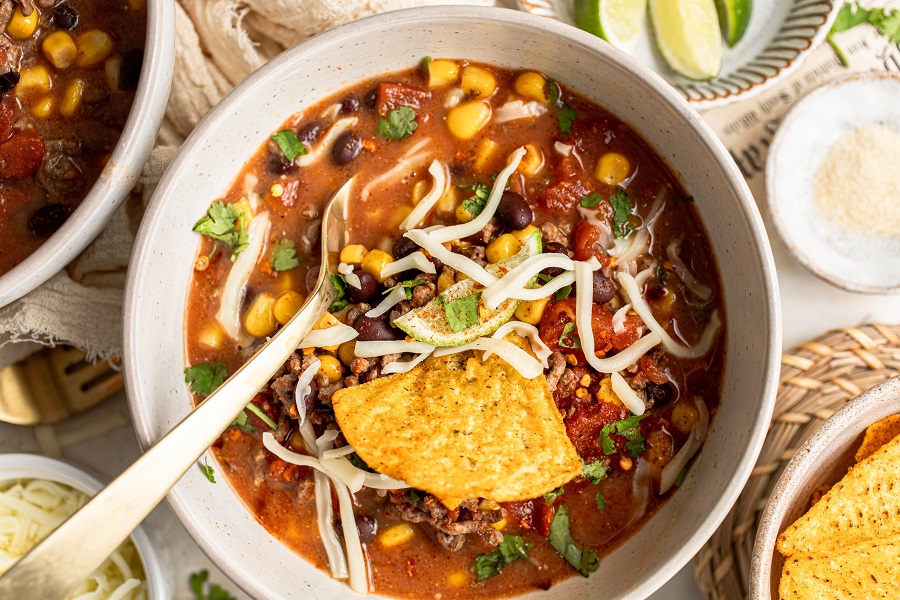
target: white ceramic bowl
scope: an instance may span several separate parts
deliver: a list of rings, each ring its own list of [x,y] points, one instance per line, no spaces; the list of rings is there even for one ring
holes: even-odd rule
[[[604,599],[643,598],[659,587],[691,558],[722,520],[748,478],[764,438],[774,402],[780,355],[780,317],[773,261],[761,219],[745,183],[723,146],[690,106],[668,84],[624,54],[585,33],[544,18],[507,10],[441,7],[388,13],[352,23],[318,35],[281,55],[249,77],[205,118],[182,148],[160,184],[142,224],[130,269],[126,296],[124,360],[129,401],[140,442],[146,447],[186,416],[191,404],[184,383],[183,319],[197,238],[190,226],[229,185],[243,165],[289,115],[362,79],[413,66],[426,55],[468,58],[508,67],[537,69],[593,99],[629,124],[670,166],[693,196],[711,237],[722,273],[728,320],[728,364],[720,413],[713,421],[709,439],[682,487],[650,522],[601,563],[600,570],[588,579],[577,577],[529,597],[577,599],[595,598],[601,589]],[[191,469],[168,496],[169,504],[199,544],[222,569],[254,597],[270,599],[304,598],[343,599],[354,595],[346,586],[311,566],[267,533],[226,484],[211,485],[197,469]]]
[[[35,454],[0,454],[0,482],[18,479],[41,479],[63,484],[92,496],[98,493],[105,486],[97,477],[68,462]],[[148,600],[171,600],[171,593],[160,560],[147,534],[139,527],[131,536],[144,567],[148,590]]]
[[[131,190],[150,154],[165,112],[171,85],[174,62],[175,32],[173,0],[147,0],[147,33],[141,74],[133,105],[118,143],[100,176],[81,203],[61,227],[33,253],[18,265],[0,277],[0,307],[20,298],[49,279],[79,254],[100,232]]]
[[[766,600],[779,597],[778,590],[784,559],[775,549],[777,536],[808,510],[812,493],[821,486],[834,483],[841,479],[849,466],[853,464],[856,451],[868,426],[890,415],[900,414],[900,378],[893,378],[867,391],[848,403],[831,417],[811,436],[790,461],[771,492],[762,516],[753,550],[751,566],[750,597],[755,600]]]

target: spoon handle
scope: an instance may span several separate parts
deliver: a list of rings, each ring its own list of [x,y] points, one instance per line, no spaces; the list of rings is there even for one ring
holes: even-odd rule
[[[245,407],[247,403],[289,357],[329,305],[335,294],[328,278],[321,276],[314,292],[302,310],[221,386],[131,466],[15,564],[0,579],[0,599],[26,598],[65,599],[83,581],[89,577],[130,534]]]

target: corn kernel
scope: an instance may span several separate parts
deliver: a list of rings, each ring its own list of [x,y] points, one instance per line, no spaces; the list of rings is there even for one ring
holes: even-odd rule
[[[457,271],[454,275],[455,282],[460,282],[465,280],[469,278],[466,274],[461,271]]]
[[[515,86],[516,92],[525,97],[545,104],[549,104],[549,98],[547,94],[547,82],[543,75],[536,72],[528,72],[520,74],[516,79]]]
[[[443,219],[449,219],[455,216],[455,212],[458,200],[457,195],[457,186],[451,185],[437,203],[435,209],[438,216]]]
[[[399,227],[402,222],[409,216],[413,209],[410,205],[402,205],[401,206],[395,207],[391,214],[387,224],[389,228]]]
[[[348,368],[353,363],[356,357],[355,354],[355,350],[356,340],[351,340],[341,344],[338,349],[338,357]]]
[[[455,210],[455,214],[456,218],[459,223],[467,223],[473,220],[474,216],[466,207],[465,203],[460,203]]]
[[[45,66],[40,64],[25,68],[20,71],[20,78],[15,90],[17,96],[25,96],[41,94],[47,94],[51,89],[51,81],[49,73]]]
[[[591,382],[591,378],[590,374],[586,373],[585,374],[584,373],[579,381],[579,385],[584,386],[582,387],[587,387],[589,386]]]
[[[451,587],[455,587],[459,588],[464,586],[469,582],[470,578],[468,572],[464,571],[457,571],[449,575],[447,579],[448,583]]]
[[[467,66],[462,70],[460,87],[465,94],[482,97],[488,97],[494,92],[497,86],[496,78],[491,72],[476,66]]]
[[[240,226],[244,228],[248,227],[254,216],[254,211],[249,201],[245,196],[232,204],[234,210],[238,213],[240,221]]]
[[[619,398],[613,391],[611,378],[607,377],[601,380],[600,384],[595,396],[598,401],[614,405],[620,407],[624,407],[624,405]]]
[[[599,159],[595,172],[595,176],[601,181],[612,186],[618,185],[627,178],[630,172],[630,161],[624,156],[615,152],[607,152]]]
[[[479,503],[478,510],[489,511],[498,510],[502,507],[495,501],[488,499],[482,499]]]
[[[273,313],[274,297],[266,293],[262,293],[256,297],[248,310],[244,320],[244,327],[248,334],[257,338],[262,338],[271,334],[276,329],[276,321]]]
[[[673,408],[671,417],[671,421],[674,427],[679,431],[686,434],[694,427],[699,417],[697,409],[687,402],[682,401],[676,403]]]
[[[100,30],[93,29],[79,35],[76,42],[78,50],[76,62],[79,67],[88,67],[93,66],[105,60],[112,54],[114,47],[112,38],[106,33]]]
[[[217,324],[211,323],[207,323],[202,329],[198,338],[199,343],[207,348],[216,349],[223,347],[225,340],[225,335]]]
[[[409,523],[403,522],[389,527],[379,534],[378,539],[381,545],[385,547],[392,547],[407,543],[414,537],[415,531]]]
[[[65,69],[72,65],[76,58],[78,50],[70,34],[65,31],[55,31],[47,36],[42,42],[41,47],[43,54],[50,63],[58,69]]]
[[[497,263],[516,254],[520,248],[519,242],[513,234],[503,234],[489,243],[486,250],[486,257],[489,263]]]
[[[327,329],[338,325],[339,321],[334,315],[329,312],[325,312],[319,319],[313,329],[318,330]]]
[[[276,320],[283,325],[287,323],[299,310],[303,306],[304,299],[302,295],[295,291],[288,291],[279,295],[276,300],[273,307],[273,313]]]
[[[525,147],[526,152],[517,168],[517,171],[527,176],[533,176],[539,172],[543,167],[545,163],[543,152],[534,144],[527,144]]]
[[[437,285],[437,291],[439,294],[442,293],[456,282],[455,279],[455,272],[449,269],[445,269],[438,278]]]
[[[620,458],[619,465],[623,470],[628,471],[633,467],[633,461],[629,456],[621,455]]]
[[[344,368],[336,357],[329,355],[318,356],[320,364],[317,374],[326,376],[331,383],[335,383],[342,380]]]
[[[379,283],[383,283],[385,278],[381,274],[382,269],[388,264],[394,261],[391,255],[381,250],[375,249],[370,252],[362,259],[361,266],[364,271],[375,277]]]
[[[34,9],[29,16],[23,16],[20,6],[14,11],[10,20],[5,30],[11,37],[22,40],[30,38],[36,30],[40,15],[37,9]]]
[[[46,119],[52,116],[55,106],[55,98],[51,95],[47,95],[35,103],[32,107],[32,114],[38,118]]]
[[[501,531],[506,527],[507,523],[507,518],[506,520],[505,518],[490,525],[493,528],[498,531]]]
[[[414,184],[413,189],[411,194],[411,198],[413,206],[416,206],[427,193],[429,189],[428,184],[425,180],[419,180]]]
[[[66,87],[63,92],[60,107],[60,114],[64,117],[69,118],[75,115],[81,107],[85,85],[85,82],[81,79],[73,79]]]
[[[524,244],[528,237],[530,237],[538,228],[530,224],[524,228],[520,230],[513,231],[512,234],[516,237],[520,244]]]
[[[458,77],[458,68],[457,64],[449,60],[432,60],[428,67],[429,87],[440,87],[457,81]]]
[[[540,323],[547,305],[548,305],[550,298],[546,297],[537,300],[527,301],[520,303],[515,312],[516,318],[521,321],[536,326]]]
[[[368,251],[362,244],[350,244],[343,248],[340,253],[340,261],[349,265],[357,265],[361,264]]]
[[[467,140],[473,138],[487,123],[491,116],[491,108],[489,104],[480,100],[475,100],[463,103],[451,109],[447,115],[447,125],[451,133],[460,140]]]
[[[474,170],[479,171],[484,171],[488,163],[495,154],[499,144],[489,139],[483,139],[479,144],[474,157],[472,165]]]

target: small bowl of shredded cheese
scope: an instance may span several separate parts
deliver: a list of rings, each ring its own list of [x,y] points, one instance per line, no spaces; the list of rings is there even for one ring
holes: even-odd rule
[[[873,71],[849,75],[826,84],[806,96],[788,112],[772,142],[766,170],[769,211],[776,229],[793,256],[814,274],[839,287],[856,292],[879,294],[900,294],[900,186],[897,182],[897,161],[900,156],[900,76]]]
[[[42,456],[26,454],[0,454],[0,576],[4,573],[22,556],[85,503],[104,486],[99,480],[69,463]],[[147,535],[139,528],[85,581],[66,600],[166,600],[169,596],[161,566]]]

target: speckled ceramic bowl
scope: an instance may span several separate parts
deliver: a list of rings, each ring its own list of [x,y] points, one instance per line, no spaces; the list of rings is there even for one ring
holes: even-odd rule
[[[173,0],[147,0],[147,34],[140,80],[130,114],[117,144],[103,171],[81,203],[64,224],[33,253],[18,265],[0,276],[0,306],[6,305],[31,291],[46,281],[73,260],[97,236],[132,189],[154,145],[166,108],[173,74],[175,41],[175,13]]]
[[[751,567],[750,598],[757,600],[778,599],[778,587],[784,560],[775,547],[778,535],[808,510],[811,495],[818,487],[838,481],[852,464],[866,427],[890,415],[900,414],[900,378],[894,378],[874,387],[848,403],[824,423],[820,429],[803,445],[787,466],[771,492],[763,514],[754,547]]]
[[[574,577],[532,597],[567,600],[645,598],[685,565],[722,520],[747,479],[762,445],[773,406],[781,349],[779,303],[770,248],[755,203],[729,154],[704,122],[673,88],[628,56],[578,30],[546,19],[511,10],[441,7],[388,13],[349,24],[316,36],[286,52],[249,77],[205,118],[182,148],[160,184],[142,224],[129,272],[125,320],[125,367],[128,397],[139,438],[144,447],[160,437],[191,410],[183,375],[185,302],[198,240],[190,228],[226,188],[265,139],[291,114],[362,79],[414,66],[426,55],[474,59],[505,67],[538,69],[601,104],[632,127],[671,167],[695,201],[708,230],[722,274],[728,324],[727,365],[722,401],[707,442],[681,488],[647,524],[605,559],[591,578]],[[191,469],[168,496],[169,504],[200,545],[220,567],[254,597],[272,600],[293,598],[342,599],[354,596],[346,586],[310,565],[265,531],[224,481],[212,486],[197,469]]]

